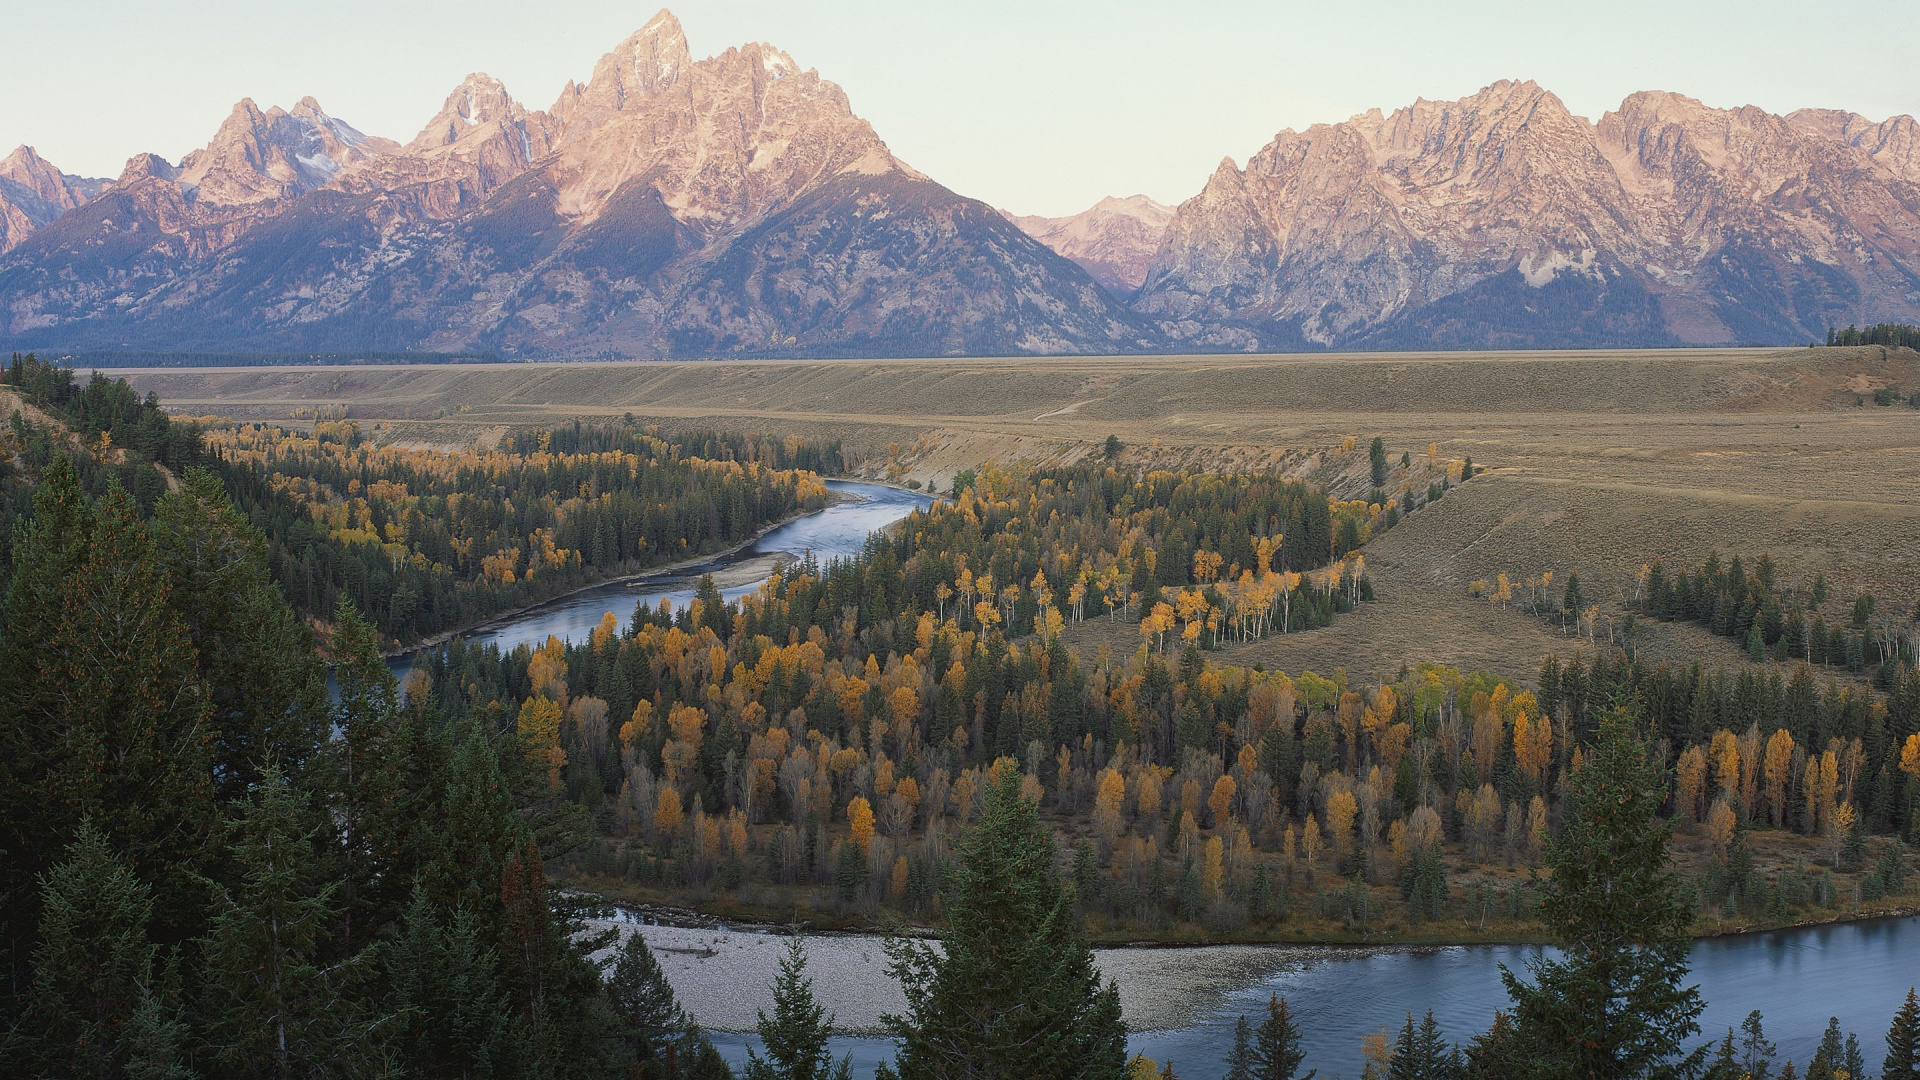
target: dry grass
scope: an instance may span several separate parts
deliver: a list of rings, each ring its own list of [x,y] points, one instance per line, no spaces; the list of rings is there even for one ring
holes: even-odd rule
[[[1092,454],[1109,433],[1128,443],[1122,465],[1276,469],[1325,481],[1349,497],[1366,489],[1364,444],[1380,433],[1393,453],[1473,459],[1491,471],[1409,518],[1369,548],[1367,559],[1382,601],[1326,630],[1234,649],[1234,656],[1284,667],[1389,674],[1410,660],[1433,659],[1530,678],[1547,651],[1572,652],[1573,643],[1544,622],[1468,599],[1471,579],[1578,571],[1590,597],[1616,610],[1640,566],[1656,557],[1692,566],[1708,552],[1771,553],[1788,581],[1825,573],[1837,599],[1864,588],[1904,610],[1920,596],[1920,410],[1854,404],[1880,385],[1920,390],[1920,353],[1868,347],[1856,349],[601,364],[413,367],[155,370],[129,373],[180,411],[285,420],[296,408],[346,405],[384,439],[474,445],[510,425],[629,414],[673,427],[707,426],[839,438],[874,472],[897,443],[902,477],[945,486],[956,470],[988,461],[1061,464]],[[1738,650],[1690,627],[1651,626],[1642,638],[1649,655],[1739,662]],[[1132,650],[1135,634],[1093,626],[1075,636]],[[1361,439],[1354,454],[1332,452],[1348,434]]]

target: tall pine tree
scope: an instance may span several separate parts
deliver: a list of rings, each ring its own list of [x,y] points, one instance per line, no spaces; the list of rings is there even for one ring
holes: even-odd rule
[[[1882,1080],[1920,1080],[1920,998],[1911,986],[1903,1004],[1895,1014],[1885,1038],[1887,1053],[1882,1066]]]
[[[1704,1004],[1696,986],[1686,985],[1692,912],[1666,854],[1671,825],[1657,815],[1668,791],[1660,766],[1652,760],[1629,715],[1615,709],[1602,717],[1597,744],[1569,780],[1567,819],[1561,835],[1549,843],[1550,882],[1540,906],[1541,917],[1562,948],[1561,957],[1530,962],[1531,984],[1502,966],[1502,978],[1515,1005],[1516,1066],[1544,1078],[1659,1077],[1691,1074],[1705,1058],[1705,1046],[1686,1051]]]
[[[961,843],[959,860],[945,894],[950,919],[939,952],[920,942],[889,941],[890,971],[901,982],[907,1002],[907,1014],[884,1019],[901,1044],[896,1067],[902,1080],[986,1076],[1038,1076],[1116,1080],[1126,1067],[1125,1028],[1115,987],[1102,987],[1083,933],[1074,920],[1070,896],[1056,872],[1053,836],[1040,824],[1035,804],[1021,795],[1019,769],[1007,760],[987,793],[979,824]]]
[[[794,932],[772,988],[776,1013],[770,1018],[761,1010],[757,1030],[768,1056],[763,1060],[750,1049],[745,1076],[748,1080],[850,1080],[850,1059],[843,1057],[836,1066],[827,1047],[833,1019],[814,999],[811,979],[805,975],[806,957],[802,936]]]

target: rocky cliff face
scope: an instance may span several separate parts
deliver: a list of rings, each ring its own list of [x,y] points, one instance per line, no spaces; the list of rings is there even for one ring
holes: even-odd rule
[[[1057,253],[1082,266],[1102,285],[1118,296],[1129,296],[1140,288],[1173,215],[1173,210],[1141,194],[1124,198],[1106,197],[1084,212],[1064,217],[1008,216],[1022,230]]]
[[[1719,110],[1671,93],[1637,93],[1595,124],[1571,115],[1555,96],[1531,83],[1502,83],[1456,102],[1430,102],[1279,135],[1241,168],[1225,160],[1200,194],[1180,207],[1133,307],[1159,320],[1175,339],[1224,349],[1300,345],[1415,347],[1793,342],[1818,338],[1829,324],[1920,315],[1920,190],[1915,181],[1914,122],[1905,116],[1876,125],[1851,114],[1804,112],[1781,118],[1753,108]]]
[[[1083,270],[1023,234],[983,205],[956,195],[897,160],[837,86],[770,45],[748,44],[696,62],[675,18],[664,10],[599,60],[586,84],[570,84],[548,111],[528,110],[488,75],[470,75],[405,146],[366,137],[307,102],[283,113],[242,102],[209,146],[174,166],[148,155],[135,159],[108,196],[43,228],[0,264],[0,329],[20,342],[274,349],[485,348],[518,355],[729,355],[1121,351],[1154,346],[1158,334],[1099,289]]]
[[[64,173],[40,157],[31,146],[22,145],[0,161],[0,255],[19,245],[35,230],[98,195],[109,184],[106,180],[85,178]]]
[[[753,42],[697,61],[672,14],[663,11],[606,54],[546,110],[530,109],[484,73],[466,77],[408,143],[368,137],[306,98],[289,110],[240,102],[206,146],[177,163],[137,154],[112,184],[64,175],[24,147],[0,163],[0,344],[18,346],[337,350],[483,348],[511,355],[856,355],[1326,347],[1439,348],[1803,342],[1829,325],[1920,316],[1920,125],[1841,112],[1714,109],[1675,94],[1643,92],[1591,123],[1534,83],[1498,83],[1457,102],[1427,102],[1280,135],[1241,166],[1223,160],[1201,192],[1172,212],[1142,197],[1106,200],[1068,219],[1009,218],[952,192],[898,160],[837,86],[772,46]]]

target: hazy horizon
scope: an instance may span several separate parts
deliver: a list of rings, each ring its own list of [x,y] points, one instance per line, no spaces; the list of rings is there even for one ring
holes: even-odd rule
[[[696,59],[751,41],[767,41],[838,84],[899,157],[958,192],[1018,213],[1057,215],[1080,211],[1102,197],[1142,194],[1172,205],[1194,195],[1224,155],[1242,163],[1278,132],[1425,99],[1456,99],[1500,79],[1532,79],[1593,120],[1637,90],[1673,90],[1721,108],[1750,104],[1778,113],[1811,106],[1856,111],[1874,119],[1920,111],[1920,71],[1887,63],[1861,76],[1869,44],[1878,55],[1910,55],[1920,35],[1901,4],[1862,1],[1825,4],[1817,17],[1791,3],[1620,4],[1549,12],[1516,2],[1448,5],[1384,2],[1368,6],[1215,4],[1196,10],[1141,4],[985,3],[945,6],[759,1],[674,4]],[[264,5],[212,0],[183,15],[121,0],[87,6],[41,6],[0,16],[16,49],[0,111],[0,154],[26,143],[66,172],[112,178],[130,155],[151,150],[175,161],[206,142],[240,97],[286,108],[310,94],[331,114],[372,135],[410,140],[467,72],[488,71],[530,108],[548,108],[569,79],[586,80],[596,59],[648,19],[658,3],[576,2],[560,15],[501,0],[383,4],[352,0],[285,5],[288,17],[261,17]]]

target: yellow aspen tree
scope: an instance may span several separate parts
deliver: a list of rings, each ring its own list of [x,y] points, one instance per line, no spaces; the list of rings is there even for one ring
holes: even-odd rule
[[[897,903],[903,900],[906,894],[909,875],[909,864],[905,855],[897,856],[892,864],[889,892],[890,898]]]
[[[1697,824],[1702,818],[1702,803],[1706,783],[1707,765],[1705,752],[1698,745],[1689,747],[1681,753],[1676,765],[1675,782],[1675,810]]]
[[[1201,802],[1200,787],[1198,779],[1189,779],[1182,784],[1180,796],[1180,803],[1183,815],[1189,819],[1198,819]]]
[[[974,780],[975,770],[967,769],[962,772],[959,778],[955,780],[952,789],[952,796],[955,808],[955,815],[963,827],[969,823],[973,806],[976,785]]]
[[[1526,835],[1527,858],[1530,863],[1537,864],[1543,856],[1548,834],[1548,818],[1546,805],[1542,796],[1536,794],[1531,800],[1527,816]]]
[[[865,797],[856,796],[850,800],[847,809],[847,816],[852,840],[861,846],[863,851],[869,850],[874,834],[874,815],[869,802]]]
[[[1305,861],[1310,867],[1314,864],[1316,856],[1321,847],[1320,828],[1314,814],[1308,813],[1301,835],[1302,853]]]
[[[546,697],[536,696],[526,699],[519,712],[517,722],[518,739],[526,760],[533,769],[546,774],[549,787],[556,790],[560,787],[560,771],[567,758],[559,743],[559,734],[563,711],[558,703]]]
[[[1295,826],[1290,824],[1285,827],[1282,839],[1282,847],[1281,852],[1284,859],[1290,863],[1296,858],[1298,836]]]
[[[1715,800],[1707,816],[1706,830],[1707,836],[1716,853],[1723,858],[1727,855],[1728,848],[1735,832],[1736,816],[1725,798],[1723,797]]]
[[[1729,731],[1721,729],[1714,732],[1711,738],[1709,756],[1713,770],[1713,776],[1720,798],[1732,799],[1738,793],[1740,768],[1740,752],[1737,738]]]
[[[1820,807],[1819,794],[1821,768],[1819,755],[1808,755],[1803,771],[1802,782],[1803,816],[1803,829],[1806,834],[1813,835],[1817,833]]]
[[[1222,827],[1229,821],[1232,802],[1236,791],[1236,785],[1231,775],[1223,773],[1214,784],[1207,803],[1215,828]]]
[[[1529,717],[1526,711],[1522,710],[1516,714],[1514,721],[1513,742],[1516,764],[1538,787],[1543,783],[1545,770],[1551,759],[1551,725],[1543,719],[1537,720]]]
[[[1791,765],[1794,746],[1791,735],[1782,727],[1768,739],[1765,747],[1763,769],[1767,805],[1771,823],[1776,826],[1785,826],[1788,819],[1788,791],[1791,781]]]
[[[1351,791],[1342,789],[1329,796],[1327,803],[1328,824],[1331,842],[1336,855],[1344,855],[1352,839],[1352,832],[1357,810],[1357,803]]]
[[[663,785],[659,792],[654,815],[654,827],[665,843],[677,838],[684,820],[681,799],[678,790],[670,785]]]

